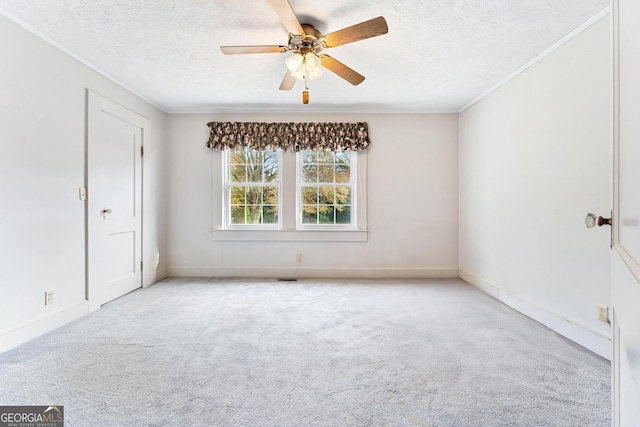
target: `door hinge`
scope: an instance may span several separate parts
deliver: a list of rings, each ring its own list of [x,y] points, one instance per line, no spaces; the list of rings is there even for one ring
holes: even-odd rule
[[[143,268],[143,261],[140,261],[140,269],[142,272]]]
[[[141,146],[140,148],[140,152],[141,156],[144,156],[144,146]]]

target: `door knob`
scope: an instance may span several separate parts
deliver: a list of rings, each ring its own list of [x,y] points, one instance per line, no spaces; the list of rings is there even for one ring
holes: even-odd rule
[[[592,213],[588,213],[585,218],[585,224],[587,228],[591,228],[596,226],[596,225],[600,226],[605,225],[611,225],[612,223],[612,218],[604,218],[601,216],[596,217],[596,215]]]
[[[106,215],[112,213],[112,209],[108,208],[104,208],[101,212],[104,220],[105,218],[106,220]]]

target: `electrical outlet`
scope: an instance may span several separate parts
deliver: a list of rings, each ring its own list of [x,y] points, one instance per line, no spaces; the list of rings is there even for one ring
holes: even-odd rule
[[[302,262],[302,253],[297,253],[295,254],[296,262],[298,263]]]
[[[55,291],[56,290],[53,289],[45,291],[45,305],[49,305],[54,303],[54,295]]]
[[[598,318],[599,320],[604,322],[609,323],[609,319],[608,306],[598,304]]]

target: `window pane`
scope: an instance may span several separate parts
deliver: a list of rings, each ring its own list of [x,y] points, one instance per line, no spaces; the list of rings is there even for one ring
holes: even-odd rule
[[[304,207],[303,205],[302,220],[303,224],[317,224],[317,207],[315,206],[311,206],[305,205]]]
[[[351,188],[349,187],[344,187],[340,186],[342,187],[336,187],[336,199],[335,203],[338,204],[346,205],[347,204],[351,204]]]
[[[244,212],[245,208],[244,204],[239,206],[231,206],[231,223],[234,224],[244,224]]]
[[[318,191],[317,187],[302,187],[302,203],[305,204],[317,204],[318,202]]]
[[[265,152],[263,168],[264,178],[264,182],[278,182],[279,176],[278,160],[278,156],[277,152],[273,151]]]
[[[321,224],[334,224],[334,214],[335,208],[332,206],[320,206],[318,209],[318,223]]]
[[[262,164],[263,162],[263,152],[254,150],[245,150],[245,156],[247,165],[248,164]]]
[[[231,194],[230,201],[232,205],[237,205],[244,204],[246,203],[245,194],[245,187],[235,186],[234,186],[230,188],[231,192]]]
[[[235,165],[240,164],[244,164],[246,163],[245,158],[245,151],[231,151],[230,156],[230,164]]]
[[[316,152],[312,151],[303,151],[301,156],[302,156],[303,165],[304,164],[310,164],[315,163],[316,157]]]
[[[351,222],[351,207],[349,206],[337,206],[336,209],[336,224],[350,224]]]
[[[246,224],[260,224],[262,217],[262,205],[251,205],[246,207],[245,212],[245,218]]]
[[[265,205],[263,209],[263,223],[266,224],[277,224],[278,220],[277,215],[277,206],[273,205]]]
[[[305,182],[317,182],[317,166],[315,165],[304,165],[302,168],[302,181]]]
[[[319,187],[319,199],[318,203],[321,205],[334,204],[335,202],[334,191],[334,187],[332,186],[330,187]]]
[[[332,183],[335,182],[334,173],[334,166],[332,165],[319,165],[318,168],[318,182]]]
[[[262,153],[257,151],[245,151],[246,160],[247,166],[247,182],[262,182]]]
[[[338,164],[336,165],[335,174],[335,181],[339,183],[343,183],[352,181],[351,180],[351,174],[350,165]]]
[[[262,187],[246,187],[246,203],[249,204],[257,205],[262,203]]]
[[[320,151],[318,152],[317,153],[317,163],[322,164],[322,163],[327,164],[333,164],[334,162],[335,156],[334,152],[328,151]]]
[[[277,205],[278,201],[278,187],[274,186],[264,186],[266,187],[262,187],[263,191],[263,194],[262,203],[270,205]]]
[[[245,182],[246,180],[246,166],[244,165],[231,165],[230,168],[230,174],[231,182]]]
[[[262,164],[249,164],[251,165],[247,165],[247,178],[246,182],[252,182],[254,183],[263,181],[262,170],[263,172]]]
[[[350,164],[351,156],[351,152],[349,151],[342,151],[340,152],[336,152],[335,155],[335,163],[338,164],[344,164],[348,165]]]

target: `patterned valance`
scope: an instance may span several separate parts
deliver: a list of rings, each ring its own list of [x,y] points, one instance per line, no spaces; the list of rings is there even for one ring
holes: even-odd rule
[[[294,151],[308,150],[339,151],[349,150],[356,151],[366,149],[370,144],[368,133],[368,126],[366,122],[356,123],[275,123],[253,122],[210,122],[206,125],[210,128],[210,136],[206,146],[212,150],[239,149],[251,148],[260,150],[266,148],[286,150],[290,148]]]

